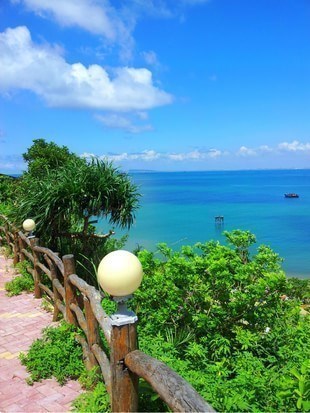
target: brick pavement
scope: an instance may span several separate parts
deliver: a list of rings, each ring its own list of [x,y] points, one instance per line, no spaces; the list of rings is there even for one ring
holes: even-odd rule
[[[18,296],[8,297],[3,285],[14,277],[15,271],[12,267],[12,260],[7,259],[0,255],[0,413],[13,412],[66,412],[70,411],[71,402],[82,392],[78,382],[70,381],[62,387],[53,379],[46,380],[36,383],[32,386],[28,385],[25,380],[28,376],[25,367],[21,365],[18,356],[20,352],[26,351],[34,340],[39,337],[43,328],[52,324],[52,315],[41,308],[41,299],[34,299],[33,294],[24,293]]]

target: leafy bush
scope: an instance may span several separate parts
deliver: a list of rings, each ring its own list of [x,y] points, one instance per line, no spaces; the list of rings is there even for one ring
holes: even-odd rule
[[[31,346],[27,354],[20,354],[21,363],[26,366],[27,370],[30,374],[31,381],[38,381],[49,378],[54,377],[60,384],[64,384],[67,379],[77,379],[85,369],[83,363],[83,356],[81,347],[75,339],[76,330],[74,326],[63,322],[57,327],[48,327],[43,330],[43,337],[34,341]]]
[[[93,390],[99,382],[100,381],[102,381],[102,376],[98,367],[94,367],[90,370],[84,370],[78,379],[83,389],[89,390]]]
[[[174,252],[164,244],[159,245],[161,260],[153,253],[143,250],[138,253],[144,269],[144,280],[131,302],[131,306],[139,316],[139,346],[141,350],[164,362],[179,373],[186,380],[218,411],[245,412],[270,411],[305,412],[310,410],[310,379],[309,375],[310,343],[310,325],[308,312],[301,313],[301,304],[306,304],[309,282],[287,280],[281,268],[281,258],[268,247],[261,245],[252,257],[248,250],[256,238],[248,232],[235,231],[226,234],[230,245],[224,246],[217,242],[182,247],[181,251]],[[22,356],[23,362],[31,372],[31,380],[39,380],[53,375],[62,383],[69,377],[79,377],[84,370],[82,363],[82,351],[74,339],[74,328],[64,324],[58,329],[47,329],[42,339],[34,342],[27,356]],[[81,381],[85,387],[94,390],[78,397],[74,404],[76,411],[99,412],[110,411],[108,395],[102,382],[97,382],[96,371],[82,374]],[[139,411],[170,411],[144,381],[140,385]],[[101,302],[108,314],[114,311],[115,303],[106,298]]]
[[[12,296],[21,294],[23,291],[30,292],[34,290],[34,281],[32,276],[27,270],[28,265],[29,267],[29,262],[25,261],[16,264],[15,269],[16,267],[21,275],[17,276],[10,281],[6,283],[5,284],[5,288],[8,294],[8,296]]]
[[[248,248],[256,241],[252,233],[237,230],[226,234],[230,245],[224,246],[217,242],[182,247],[181,251],[175,252],[162,243],[158,246],[162,259],[147,251],[140,251],[138,255],[144,268],[144,279],[131,304],[139,317],[139,347],[145,352],[165,362],[194,386],[201,395],[220,411],[307,411],[309,404],[309,376],[305,364],[310,357],[310,324],[308,315],[301,316],[300,307],[304,296],[299,293],[299,283],[288,282],[281,268],[281,258],[267,246],[261,245],[252,257]]]
[[[294,298],[299,299],[302,303],[307,305],[310,304],[310,280],[308,279],[288,278],[289,283],[288,284],[287,295]]]
[[[110,402],[108,394],[104,385],[101,381],[95,387],[93,391],[84,393],[80,395],[74,400],[73,405],[73,411],[78,412],[96,413],[99,412],[103,413],[107,413],[111,412]]]

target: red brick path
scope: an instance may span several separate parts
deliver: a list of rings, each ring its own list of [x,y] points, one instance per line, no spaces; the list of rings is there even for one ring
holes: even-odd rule
[[[20,352],[26,351],[34,340],[39,337],[42,329],[51,324],[52,315],[41,308],[41,299],[34,299],[33,294],[24,294],[8,298],[3,285],[14,277],[15,271],[12,267],[12,260],[6,259],[0,255],[0,413],[9,412],[69,412],[72,401],[82,392],[79,383],[74,381],[68,382],[65,386],[61,386],[53,379],[45,380],[31,386],[27,385],[25,378],[29,376],[25,368],[20,362],[18,356]]]

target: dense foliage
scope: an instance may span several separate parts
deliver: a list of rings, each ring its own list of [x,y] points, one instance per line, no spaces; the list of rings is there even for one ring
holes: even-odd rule
[[[34,282],[32,274],[28,272],[27,268],[30,264],[26,261],[16,263],[16,268],[20,275],[16,276],[12,280],[5,283],[5,287],[8,296],[18,295],[25,291],[28,292],[32,292],[34,289]]]
[[[47,142],[43,139],[37,139],[33,141],[33,145],[23,154],[23,158],[27,165],[27,170],[26,174],[32,175],[30,177],[45,178],[45,174],[52,170],[56,170],[60,167],[66,166],[69,161],[77,158],[75,154],[69,151],[69,149],[65,146],[59,146],[53,142]]]
[[[11,212],[13,205],[13,201],[15,198],[16,189],[18,185],[18,179],[13,177],[1,174],[0,175],[0,213],[6,215],[7,215]]]
[[[98,412],[103,413],[107,413],[111,412],[110,401],[105,386],[103,382],[98,382],[92,391],[86,392],[77,397],[73,403],[73,411],[76,412],[96,413]]]
[[[139,195],[135,186],[126,174],[122,173],[110,163],[95,158],[89,162],[68,151],[67,147],[59,147],[54,142],[47,143],[42,139],[34,140],[34,143],[23,156],[28,164],[28,170],[23,176],[16,213],[17,220],[21,221],[27,217],[32,216],[37,222],[38,230],[42,229],[53,237],[63,235],[68,231],[73,231],[76,237],[78,232],[85,236],[94,231],[89,220],[94,217],[106,217],[111,224],[123,226],[130,226],[133,222],[135,210],[138,206]]]
[[[183,247],[180,252],[174,252],[163,244],[159,245],[160,259],[153,253],[143,250],[139,254],[145,274],[141,288],[136,292],[132,305],[139,316],[139,340],[140,348],[151,355],[162,360],[178,371],[186,379],[219,411],[308,411],[310,407],[310,380],[309,376],[310,342],[310,326],[308,313],[301,315],[301,297],[296,292],[296,285],[290,283],[281,269],[281,258],[267,246],[260,246],[254,256],[250,258],[249,247],[256,241],[252,233],[237,230],[226,234],[230,245],[220,245],[217,241]]]
[[[145,273],[141,288],[137,291],[131,305],[139,315],[139,345],[142,350],[168,364],[187,380],[219,411],[309,411],[310,357],[309,289],[309,280],[287,280],[281,268],[281,258],[267,246],[260,246],[254,255],[250,256],[248,249],[256,240],[252,233],[237,230],[226,234],[229,246],[215,242],[182,247],[181,251],[174,252],[164,244],[159,244],[157,254],[141,250],[139,254]],[[80,375],[81,350],[75,341],[73,328],[66,326],[62,330],[48,329],[43,338],[35,342],[26,356],[21,357],[31,373],[31,380],[38,380],[54,375],[61,383],[68,377],[76,377]],[[108,411],[108,397],[102,382],[97,382],[91,392],[76,400],[75,408],[79,411]],[[141,382],[139,411],[167,411],[164,405],[145,383]],[[108,312],[113,311],[113,303],[106,298],[102,304]]]
[[[37,139],[23,156],[28,168],[15,185],[6,177],[0,180],[1,197],[0,202],[0,209],[20,228],[24,220],[28,218],[34,219],[36,223],[36,235],[41,239],[41,243],[62,254],[73,253],[81,264],[80,275],[85,271],[85,279],[90,268],[89,261],[84,257],[87,257],[97,265],[102,257],[107,253],[123,244],[124,240],[117,241],[113,236],[115,226],[129,228],[133,223],[135,216],[135,212],[139,206],[139,195],[137,187],[130,179],[128,175],[120,171],[109,162],[97,159],[88,162],[71,152],[66,146],[61,147],[52,142],[48,143],[42,139]],[[105,234],[96,234],[94,224],[100,218],[105,218],[108,227]]]
[[[281,258],[268,246],[262,245],[251,255],[256,239],[249,231],[236,230],[226,233],[227,245],[212,241],[184,247],[177,253],[164,244],[159,244],[156,254],[145,250],[137,252],[144,268],[144,279],[130,304],[139,316],[139,345],[142,350],[168,364],[187,380],[219,411],[289,411],[310,411],[310,325],[309,320],[310,280],[287,279],[281,267]],[[127,176],[106,162],[95,160],[89,163],[73,154],[66,148],[37,139],[24,156],[29,170],[17,181],[6,178],[0,178],[0,211],[8,213],[19,226],[25,218],[34,218],[38,225],[37,232],[44,244],[62,253],[74,252],[86,274],[92,273],[92,268],[106,252],[121,247],[122,242],[111,239],[112,231],[98,236],[92,221],[94,217],[104,217],[111,225],[128,226],[132,224],[139,197],[137,189]],[[43,338],[35,342],[28,353],[22,357],[34,380],[54,376],[62,383],[68,377],[78,377],[83,371],[81,349],[74,339],[74,330],[64,324],[60,329],[47,329]],[[95,384],[93,393],[81,397],[75,405],[78,411],[108,410],[108,398],[103,385],[99,382]],[[163,411],[165,406],[143,381],[140,402],[141,410]],[[114,305],[106,297],[102,305],[110,312]],[[18,278],[11,290],[20,288]]]
[[[71,325],[63,323],[56,327],[48,327],[43,330],[43,337],[34,341],[31,346],[27,354],[21,354],[20,357],[22,363],[30,373],[30,378],[29,383],[40,380],[55,377],[59,383],[63,384],[67,379],[77,379],[85,370],[83,362],[83,356],[81,347],[75,339],[75,328]]]

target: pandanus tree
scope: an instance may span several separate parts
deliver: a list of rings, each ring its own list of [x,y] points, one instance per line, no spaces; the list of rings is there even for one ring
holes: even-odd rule
[[[90,162],[73,159],[64,166],[52,171],[46,171],[44,178],[35,179],[29,176],[24,180],[24,184],[27,189],[27,193],[18,205],[20,219],[30,215],[36,220],[38,227],[54,236],[81,237],[91,237],[100,236],[95,234],[91,225],[93,218],[105,217],[112,225],[129,228],[133,223],[136,210],[139,204],[139,195],[136,187],[127,175],[121,172],[110,163],[95,159]]]
[[[16,207],[16,218],[20,223],[26,218],[31,217],[37,222],[37,231],[47,244],[63,252],[63,246],[69,242],[78,244],[81,253],[87,255],[94,249],[98,249],[98,245],[102,245],[114,232],[110,227],[105,234],[97,234],[93,225],[99,218],[104,218],[109,225],[128,229],[134,221],[136,211],[139,205],[139,195],[137,186],[133,183],[128,175],[122,172],[111,163],[103,160],[93,159],[89,162],[71,153],[64,147],[60,148],[61,157],[58,163],[54,158],[57,153],[54,143],[51,147],[46,147],[39,151],[29,150],[28,153],[35,153],[35,159],[31,157],[26,159],[29,164],[28,172],[24,174],[21,184],[19,197]],[[53,150],[53,155],[46,158],[48,162],[44,163],[44,150],[50,154],[49,149]],[[33,144],[42,147],[42,140],[38,140]]]

